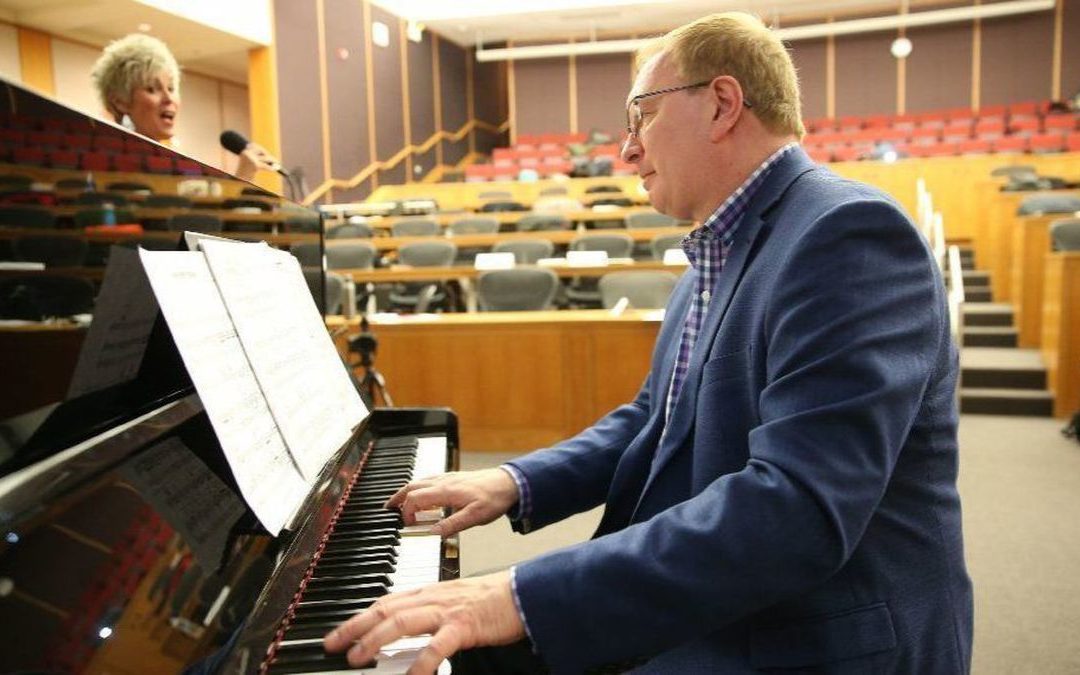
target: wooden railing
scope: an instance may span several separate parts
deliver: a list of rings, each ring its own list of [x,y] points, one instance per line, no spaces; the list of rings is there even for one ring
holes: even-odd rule
[[[421,145],[408,145],[387,160],[377,160],[370,163],[349,179],[345,180],[331,178],[326,180],[315,189],[305,196],[302,203],[309,206],[332,189],[347,189],[355,187],[373,175],[377,171],[392,169],[409,156],[422,154],[430,150],[435,144],[444,140],[456,142],[461,140],[474,130],[478,129],[497,134],[505,132],[510,126],[509,119],[497,126],[480,120],[472,119],[454,132],[442,130],[433,134]],[[446,170],[442,167],[436,167],[442,171]]]

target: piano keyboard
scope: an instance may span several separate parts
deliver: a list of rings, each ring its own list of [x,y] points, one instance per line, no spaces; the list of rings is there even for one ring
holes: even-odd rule
[[[425,636],[405,638],[384,647],[378,659],[357,669],[349,667],[344,654],[325,654],[321,643],[324,635],[342,622],[371,605],[380,596],[436,583],[440,577],[442,538],[425,533],[428,526],[423,524],[406,528],[399,513],[382,509],[383,502],[405,484],[447,471],[447,443],[445,437],[389,437],[376,440],[339,505],[337,513],[278,631],[277,640],[268,650],[261,672],[270,675],[301,673],[367,673],[373,675],[403,674],[431,637]],[[449,672],[446,662],[439,670]]]

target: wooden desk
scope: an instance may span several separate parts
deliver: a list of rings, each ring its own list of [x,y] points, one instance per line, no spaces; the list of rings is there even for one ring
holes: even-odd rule
[[[331,239],[327,243],[366,242],[374,245],[378,251],[395,251],[402,246],[410,243],[445,240],[453,242],[460,248],[489,248],[498,242],[519,239],[544,239],[557,244],[568,244],[584,233],[574,230],[562,230],[558,231],[516,232],[483,234],[442,235],[430,236],[355,238]],[[687,227],[665,227],[658,228],[624,229],[605,231],[607,233],[621,233],[629,235],[634,242],[648,242],[658,235],[669,234],[687,234],[691,229]],[[233,237],[234,232],[227,235]]]
[[[1042,319],[1045,266],[1046,257],[1051,251],[1049,223],[1067,216],[1056,214],[1052,215],[1014,217],[1011,226],[1011,241],[1007,251],[1009,269],[1002,285],[1009,289],[1008,295],[1014,305],[1017,328],[1019,333],[1018,342],[1019,347],[1034,348],[1040,347]]]
[[[1041,318],[1041,350],[1047,368],[1049,389],[1054,395],[1054,416],[1064,418],[1080,410],[1080,251],[1046,253]]]
[[[648,372],[653,345],[660,323],[660,312],[631,310],[616,318],[603,310],[512,312],[407,316],[388,320],[372,317],[372,331],[379,341],[376,363],[397,405],[446,405],[458,414],[464,450],[513,451],[544,447],[577,433],[614,408],[633,399]],[[350,337],[358,332],[357,319],[329,318],[330,328],[347,324]],[[335,338],[343,354],[347,353],[347,337]]]
[[[1015,257],[1021,253],[1015,248],[1015,235],[1017,230],[1025,228],[1020,222],[1042,216],[1021,216],[1016,213],[1023,198],[1036,195],[1080,196],[1076,191],[1049,191],[1047,192],[1016,192],[998,193],[996,197],[986,204],[983,216],[986,220],[986,243],[983,248],[987,253],[987,259],[976,262],[979,267],[990,272],[992,285],[993,297],[996,302],[1018,302],[1017,289],[1013,277]],[[1050,219],[1066,217],[1066,214],[1054,214]],[[1049,250],[1047,246],[1040,253],[1044,252]]]
[[[238,212],[231,209],[193,208],[144,207],[134,204],[129,207],[118,207],[119,210],[129,209],[138,221],[155,220],[164,221],[174,215],[206,215],[219,218],[225,223],[249,223],[253,222],[278,224],[283,222],[287,219],[297,217],[296,215],[280,211],[244,212]],[[56,215],[71,218],[79,211],[98,208],[93,205],[68,205],[48,208]]]
[[[591,223],[607,221],[623,221],[629,215],[636,213],[655,213],[655,209],[645,206],[638,206],[596,210],[590,209],[540,213],[529,211],[505,212],[442,212],[430,215],[412,216],[374,216],[367,218],[367,224],[377,230],[390,230],[396,222],[421,219],[433,220],[444,227],[458,220],[478,218],[493,218],[501,225],[512,225],[527,216],[541,215],[562,217],[573,223]],[[343,221],[334,219],[327,222],[328,229]]]
[[[158,230],[146,230],[140,234],[99,230],[88,233],[79,229],[54,229],[10,228],[0,227],[0,239],[12,239],[22,236],[62,236],[80,238],[90,243],[99,243],[106,244],[153,239],[177,241],[182,233]],[[224,232],[216,234],[230,238],[248,241],[265,241],[276,246],[286,248],[294,243],[305,242],[317,242],[320,236],[315,233],[272,233],[250,232]],[[370,240],[354,240],[358,241],[372,241]]]
[[[31,324],[0,326],[0,371],[3,375],[4,386],[0,395],[0,419],[5,419],[64,399],[86,334],[87,327],[68,323],[35,323]],[[11,392],[18,387],[18,396]]]
[[[426,281],[467,280],[475,279],[486,270],[479,270],[471,266],[458,265],[447,267],[423,267],[393,266],[388,268],[370,269],[337,269],[332,272],[349,276],[357,283],[384,283]],[[561,278],[582,277],[597,277],[611,272],[622,271],[662,270],[680,274],[686,269],[687,265],[668,265],[658,261],[613,262],[605,266],[545,266]]]

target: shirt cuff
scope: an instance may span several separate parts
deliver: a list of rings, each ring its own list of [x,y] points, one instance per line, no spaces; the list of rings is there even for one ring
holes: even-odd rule
[[[514,480],[518,490],[519,499],[516,505],[509,511],[507,515],[511,521],[517,523],[526,520],[531,514],[532,507],[531,500],[531,494],[528,482],[523,473],[511,464],[504,464],[498,467],[507,472]]]
[[[527,620],[523,611],[517,587],[516,578],[516,565],[509,568],[512,597],[516,609],[524,627],[525,632],[534,654],[538,654],[538,652],[529,627]]]

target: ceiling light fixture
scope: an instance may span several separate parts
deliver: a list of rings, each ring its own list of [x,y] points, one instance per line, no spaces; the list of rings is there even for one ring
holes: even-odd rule
[[[890,49],[892,56],[898,59],[903,59],[911,54],[913,47],[911,40],[904,36],[896,38],[891,44]]]

